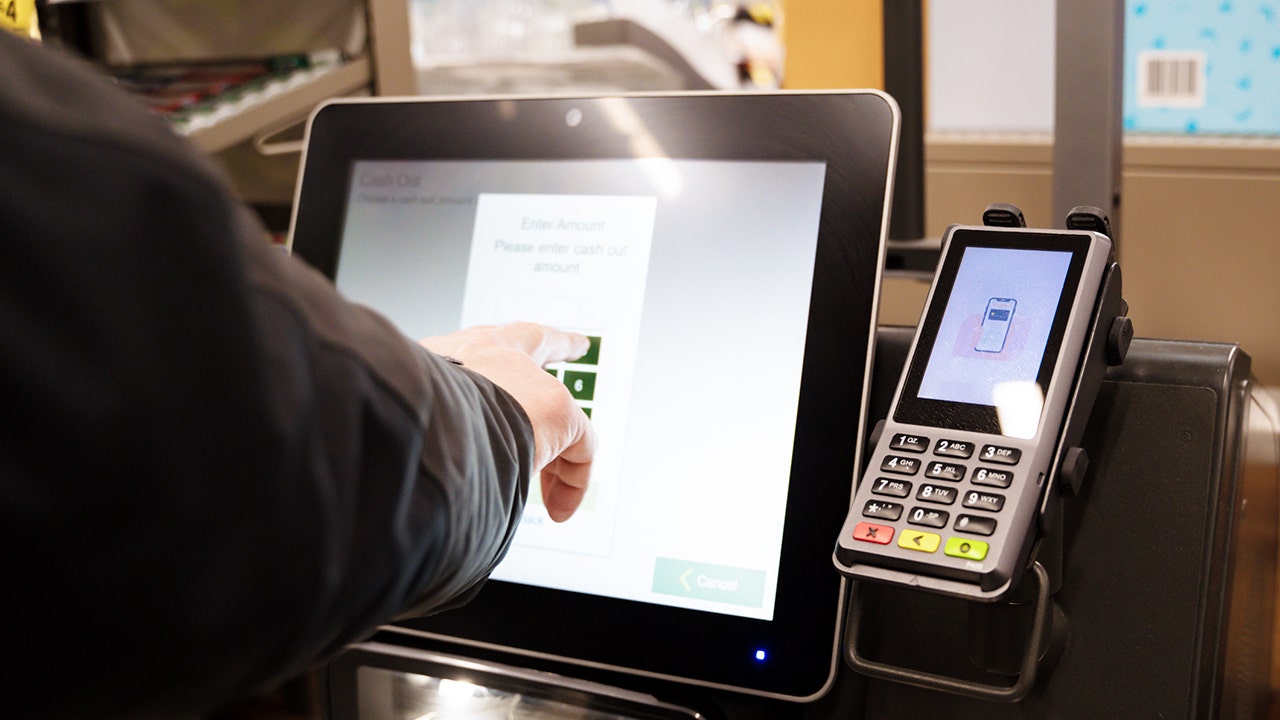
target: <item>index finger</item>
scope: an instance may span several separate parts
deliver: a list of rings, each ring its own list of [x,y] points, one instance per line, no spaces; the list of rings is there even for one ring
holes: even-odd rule
[[[590,342],[585,335],[535,323],[518,322],[497,327],[497,331],[507,343],[529,355],[540,367],[551,363],[575,360],[581,357],[589,350]]]

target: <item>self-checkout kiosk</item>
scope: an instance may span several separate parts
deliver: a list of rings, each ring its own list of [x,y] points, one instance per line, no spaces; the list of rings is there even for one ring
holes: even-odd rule
[[[993,203],[980,226],[952,228],[948,244],[979,264],[934,247],[890,256],[887,233],[893,196],[902,124],[897,103],[883,92],[679,93],[583,97],[361,98],[326,102],[308,120],[289,227],[291,252],[329,276],[343,293],[382,312],[413,338],[476,324],[530,319],[583,332],[594,339],[587,357],[552,367],[601,435],[591,492],[570,523],[551,524],[534,489],[514,548],[481,592],[467,607],[387,625],[325,666],[321,691],[329,720],[496,718],[779,720],[1178,718],[1259,718],[1268,711],[1280,509],[1280,397],[1253,378],[1247,347],[1151,338],[1128,323],[1120,267],[1108,248],[1120,138],[1102,147],[1085,124],[1116,121],[1086,65],[1117,50],[1116,2],[1059,4],[1059,95],[1072,88],[1084,101],[1058,102],[1057,156],[1100,168],[1054,198],[1062,208],[1087,202],[1053,228],[1027,228],[1016,208]],[[92,56],[174,121],[175,129],[230,166],[240,194],[261,210],[288,207],[297,137],[287,128],[324,97],[415,93],[404,0],[325,0],[302,17],[282,3],[237,3],[261,28],[291,27],[279,44],[243,30],[184,32],[222,13],[175,0],[117,0],[111,3],[51,3],[62,41]],[[1013,377],[1053,390],[1058,427],[1005,434],[999,416],[960,387],[1030,347],[1038,359]],[[920,328],[875,326],[882,278],[900,260],[940,281]],[[919,47],[896,41],[890,69],[919,81]],[[916,4],[885,2],[886,20],[907,13],[920,36]],[[982,276],[1005,274],[1026,282],[989,289]],[[915,182],[923,184],[923,146],[913,147]],[[951,294],[970,298],[963,311],[945,312]],[[903,105],[919,125],[918,96]]]
[[[588,357],[554,368],[602,436],[591,493],[571,522],[554,526],[533,497],[512,553],[471,605],[436,616],[400,620],[336,659],[325,670],[326,711],[337,720],[487,717],[689,718],[900,718],[1260,717],[1268,701],[1280,483],[1280,414],[1238,346],[1133,337],[1105,212],[1077,207],[1059,229],[1028,229],[1012,206],[992,205],[980,226],[950,229],[929,307],[918,328],[873,326],[897,128],[896,105],[880,92],[333,101],[311,117],[293,224],[292,251],[418,337],[481,322],[533,319],[579,330],[594,338]],[[989,372],[1049,391],[1019,431],[966,392],[967,382]]]

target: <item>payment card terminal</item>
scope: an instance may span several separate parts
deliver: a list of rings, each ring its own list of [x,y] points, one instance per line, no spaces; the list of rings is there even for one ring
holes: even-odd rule
[[[1109,236],[1089,230],[1032,230],[1010,227],[952,226],[945,238],[937,273],[885,423],[859,482],[832,559],[848,577],[894,583],[976,600],[993,601],[1002,598],[1021,575],[1037,539],[1042,499],[1059,460],[1063,429],[1074,402],[1092,404],[1102,374],[1095,367],[1093,387],[1087,398],[1079,397],[1079,381],[1089,365],[1107,366],[1106,353],[1088,352],[1099,333],[1107,334],[1112,318],[1104,318],[1103,289],[1114,271],[1117,294],[1119,281]]]

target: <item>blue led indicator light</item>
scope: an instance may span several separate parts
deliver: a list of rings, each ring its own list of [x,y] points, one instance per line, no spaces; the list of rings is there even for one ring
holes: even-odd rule
[[[755,656],[756,660],[762,662],[766,659],[767,655],[765,650],[760,649],[755,652]]]

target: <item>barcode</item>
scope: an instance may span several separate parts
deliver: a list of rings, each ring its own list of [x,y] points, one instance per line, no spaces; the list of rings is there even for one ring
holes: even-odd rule
[[[1140,107],[1199,108],[1205,106],[1206,92],[1206,53],[1198,51],[1145,51],[1138,54],[1137,73],[1137,102]]]

